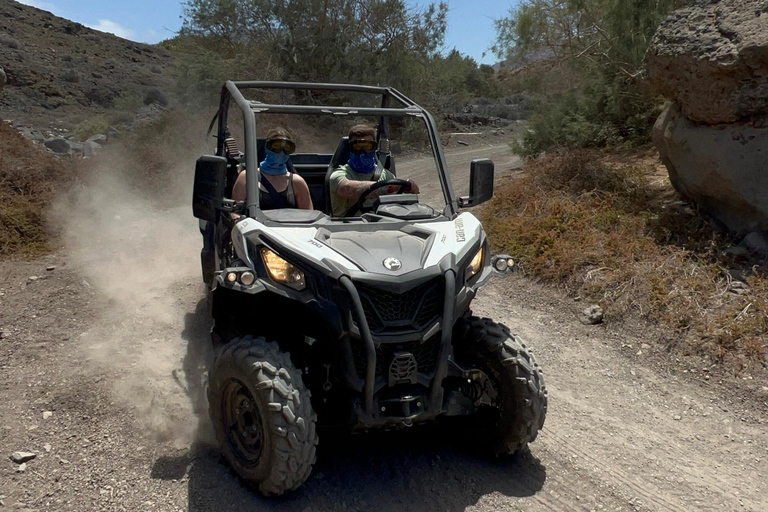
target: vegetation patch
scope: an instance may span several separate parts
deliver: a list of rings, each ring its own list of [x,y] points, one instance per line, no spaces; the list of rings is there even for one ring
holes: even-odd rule
[[[615,318],[636,314],[672,329],[669,349],[700,353],[720,362],[734,363],[737,369],[750,365],[765,365],[768,334],[768,281],[765,267],[724,253],[731,242],[726,236],[714,231],[692,208],[681,202],[658,165],[657,155],[605,155],[595,150],[578,150],[550,155],[530,162],[522,173],[499,188],[481,216],[493,246],[516,257],[523,271],[564,287],[571,295],[599,303]]]
[[[46,228],[45,218],[55,193],[72,182],[74,175],[69,161],[59,159],[39,149],[5,123],[0,123],[0,256],[33,256],[49,250],[51,233]]]

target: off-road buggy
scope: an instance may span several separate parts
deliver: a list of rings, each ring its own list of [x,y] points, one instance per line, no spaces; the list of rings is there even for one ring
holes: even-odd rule
[[[434,118],[427,111],[393,88],[332,84],[229,81],[223,86],[218,117],[215,155],[202,156],[196,164],[193,205],[203,236],[202,267],[209,294],[215,362],[209,372],[208,395],[210,415],[225,458],[237,474],[269,496],[295,489],[310,476],[318,440],[315,426],[336,425],[358,430],[399,428],[461,416],[477,430],[476,437],[498,453],[510,453],[526,448],[544,424],[548,398],[539,366],[522,341],[501,324],[470,316],[469,306],[478,289],[494,275],[506,275],[513,264],[507,255],[491,255],[481,223],[470,213],[458,209],[480,204],[493,196],[494,165],[489,159],[476,160],[471,163],[469,196],[455,197]],[[331,214],[329,175],[350,156],[348,142],[343,136],[333,152],[291,154],[289,167],[307,181],[316,210],[281,209],[260,210],[258,164],[264,156],[264,139],[258,137],[257,114],[286,114],[366,117],[378,119],[378,161],[395,174],[395,158],[390,151],[390,122],[403,117],[423,121],[445,207],[438,210],[419,201],[419,195],[402,193],[381,196],[371,205],[361,196],[362,214],[336,219]],[[245,99],[244,92],[275,93],[275,89],[298,96],[312,90],[315,101],[324,94],[361,93],[374,97],[378,106],[358,107],[273,103]],[[242,112],[244,154],[227,128],[230,102]],[[232,185],[239,172],[246,172],[247,198],[244,203],[231,200]],[[403,180],[389,180],[371,185],[369,192],[382,184],[407,185]]]

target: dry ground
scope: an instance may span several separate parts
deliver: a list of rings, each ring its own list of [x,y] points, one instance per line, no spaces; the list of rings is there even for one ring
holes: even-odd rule
[[[577,322],[575,312],[584,305],[518,276],[494,282],[481,292],[474,304],[475,312],[508,324],[533,346],[550,388],[550,412],[544,429],[528,455],[501,461],[485,460],[472,452],[472,441],[453,434],[415,428],[397,434],[351,436],[323,431],[314,475],[299,491],[283,499],[265,500],[250,493],[227,471],[211,441],[199,395],[206,356],[208,323],[197,258],[199,238],[187,204],[176,208],[131,195],[109,180],[86,189],[58,215],[65,216],[67,247],[43,259],[0,263],[0,331],[0,442],[5,460],[0,461],[0,499],[6,508],[45,510],[277,511],[408,510],[446,511],[701,510],[767,510],[768,496],[761,479],[768,469],[768,389],[753,381],[735,382],[694,358],[670,362],[647,327],[622,324],[586,327]],[[450,155],[457,190],[465,180],[471,158],[490,155],[507,174],[517,164],[505,146],[460,149]],[[6,456],[20,449],[37,453],[22,474]]]

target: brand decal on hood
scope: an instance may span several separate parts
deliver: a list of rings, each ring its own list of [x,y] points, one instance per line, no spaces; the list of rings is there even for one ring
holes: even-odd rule
[[[455,219],[455,233],[457,242],[465,242],[466,239],[464,227],[464,221],[460,218]]]
[[[398,259],[391,257],[384,259],[383,264],[385,268],[391,271],[395,271],[399,270],[402,266],[401,262]]]

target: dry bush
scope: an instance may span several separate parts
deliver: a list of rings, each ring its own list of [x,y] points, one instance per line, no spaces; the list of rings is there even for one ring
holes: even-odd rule
[[[759,269],[736,261],[722,252],[730,240],[716,232],[688,206],[678,200],[667,180],[660,180],[655,165],[635,156],[605,157],[596,151],[581,150],[552,155],[529,163],[524,174],[501,187],[482,214],[487,231],[494,246],[517,257],[524,271],[565,287],[569,293],[600,303],[615,317],[635,313],[669,327],[674,331],[672,348],[687,351],[694,350],[720,361],[731,360],[739,367],[751,363],[765,364],[765,340],[768,333],[768,282]],[[746,283],[736,282],[733,275],[737,275]]]
[[[51,235],[46,226],[46,214],[57,191],[69,186],[75,174],[70,159],[58,159],[45,151],[38,148],[5,123],[0,123],[0,257],[17,255],[32,256],[47,251],[51,245]]]

